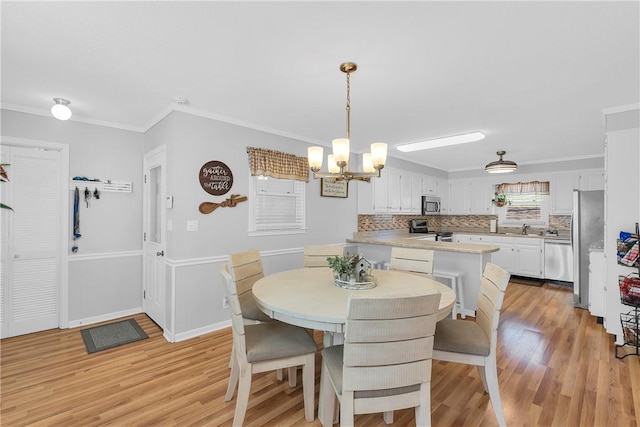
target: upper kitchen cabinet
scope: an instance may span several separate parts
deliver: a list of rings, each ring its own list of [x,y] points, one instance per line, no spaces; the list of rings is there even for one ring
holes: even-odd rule
[[[421,214],[421,199],[423,192],[423,188],[425,177],[419,174],[410,174],[409,178],[411,182],[411,186],[410,197],[407,198],[406,203],[403,203],[403,210],[405,207],[409,208],[410,212],[416,214]],[[407,183],[403,182],[403,186]],[[405,198],[403,191],[403,199]]]
[[[568,215],[572,213],[573,203],[573,190],[579,188],[580,180],[580,175],[578,171],[568,172],[556,173],[551,175],[550,189],[551,195],[551,214],[556,215]]]
[[[422,211],[421,200],[422,195],[437,196],[440,180],[434,177],[418,173],[405,171],[388,167],[381,170],[381,178],[372,178],[370,186],[362,185],[358,187],[358,214],[390,213],[413,214],[420,215]]]
[[[449,183],[449,210],[445,213],[456,215],[460,214],[461,215],[469,214],[470,210],[470,188],[468,180],[451,180]]]
[[[599,169],[593,170],[584,170],[580,172],[579,185],[579,189],[583,191],[600,190],[604,190],[605,182],[604,175],[604,171]]]
[[[457,215],[480,214],[486,215],[492,213],[491,200],[493,197],[493,186],[489,181],[480,179],[470,180],[465,179],[463,180],[453,180],[449,182],[449,208],[446,213]]]
[[[422,177],[422,195],[431,196],[439,196],[439,183],[438,179],[432,176],[426,176],[426,175]]]
[[[389,206],[387,198],[388,192],[388,185],[389,177],[388,179],[389,169],[387,168],[381,170],[381,176],[378,178],[372,178],[371,182],[373,193],[373,213],[380,212],[388,212],[388,206]],[[363,193],[367,191],[365,190]]]
[[[359,213],[397,213],[420,214],[421,191],[422,181],[420,175],[389,168],[386,168],[381,171],[381,178],[372,178],[371,182],[373,195],[373,201],[369,206],[373,205],[373,210],[367,209],[366,203],[368,198],[366,187],[363,189],[361,197],[359,193]]]
[[[493,198],[494,193],[493,186],[488,180],[471,180],[469,184],[470,190],[470,214],[476,214],[487,215],[492,213],[492,208],[491,201]]]
[[[386,212],[394,213],[398,213],[402,212],[402,194],[401,192],[403,188],[402,183],[402,174],[400,171],[392,169],[388,169],[387,192],[387,199],[388,207]]]

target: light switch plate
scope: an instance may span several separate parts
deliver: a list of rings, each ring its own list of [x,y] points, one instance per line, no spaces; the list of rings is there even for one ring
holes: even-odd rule
[[[196,220],[190,220],[192,221],[187,221],[187,231],[198,231],[199,222]]]

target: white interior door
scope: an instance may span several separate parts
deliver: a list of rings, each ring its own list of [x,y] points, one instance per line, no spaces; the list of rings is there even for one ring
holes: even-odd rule
[[[2,182],[2,203],[9,205],[14,210],[0,209],[2,242],[1,247],[0,282],[2,290],[0,294],[0,329],[2,338],[60,327],[59,304],[60,264],[60,224],[59,219],[61,214],[60,185],[61,164],[59,151],[33,148],[2,146],[2,162],[11,164],[6,168],[10,182]]]
[[[163,147],[145,155],[144,168],[145,173],[144,188],[144,237],[143,247],[144,251],[143,294],[143,311],[164,330],[166,318],[165,257],[165,226],[166,220],[165,205],[166,153]]]

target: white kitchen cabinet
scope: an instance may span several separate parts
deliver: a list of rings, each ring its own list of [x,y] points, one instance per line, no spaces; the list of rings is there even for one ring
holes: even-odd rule
[[[538,278],[544,278],[544,252],[543,239],[531,238],[515,238],[515,264],[513,274],[529,277]]]
[[[401,182],[400,194],[401,200],[401,207],[400,212],[410,214],[421,214],[421,202],[423,179],[422,175],[416,173],[406,172],[401,172],[400,182]]]
[[[470,189],[468,180],[453,180],[449,182],[449,208],[448,213],[456,215],[459,214],[464,215],[470,213],[470,195],[469,193]]]
[[[412,181],[411,190],[411,205],[410,212],[414,214],[422,214],[422,192],[425,178],[425,176],[418,174],[411,174],[411,183]]]
[[[388,202],[387,198],[388,190],[388,181],[389,169],[386,168],[381,170],[381,176],[378,178],[372,178],[373,192],[373,209],[374,213],[383,213],[388,212]]]
[[[635,270],[618,264],[616,255],[617,245],[617,238],[621,230],[632,231],[634,224],[640,219],[640,204],[637,199],[640,192],[640,143],[640,130],[638,129],[637,118],[640,111],[636,108],[632,110],[620,113],[613,113],[607,123],[623,123],[627,126],[613,129],[607,129],[607,137],[605,145],[605,161],[606,179],[605,202],[605,237],[604,241],[606,294],[605,313],[604,324],[608,333],[615,335],[617,344],[622,344],[624,339],[619,314],[629,312],[631,307],[621,304],[618,283],[618,276],[630,274]]]
[[[512,273],[516,270],[516,251],[514,245],[516,241],[512,238],[501,238],[497,237],[492,239],[491,244],[501,247],[499,251],[492,253],[492,262],[497,265]]]
[[[386,168],[381,171],[381,178],[372,178],[373,194],[373,213],[396,213],[421,214],[421,196],[422,184],[421,175],[390,168]],[[366,196],[361,198],[365,200]]]
[[[579,185],[579,189],[583,191],[604,190],[604,170],[584,170],[580,172]]]
[[[471,237],[470,235],[462,234],[455,233],[453,236],[453,242],[458,243],[471,243]]]
[[[486,215],[492,213],[491,201],[493,193],[493,185],[488,181],[480,179],[469,180],[465,179],[463,180],[455,180],[449,182],[449,208],[447,213],[460,215],[479,214]]]
[[[453,239],[457,243],[470,243],[485,244],[500,247],[500,250],[491,254],[491,259],[493,263],[500,266],[514,275],[536,278],[542,278],[544,275],[544,241],[542,238],[493,236],[478,234],[463,234],[455,233]]]
[[[589,301],[588,305],[591,315],[598,317],[605,317],[605,301],[606,297],[605,282],[605,259],[603,249],[597,250],[589,250]]]
[[[536,278],[544,278],[544,239],[525,237],[520,238],[516,237],[489,236],[484,239],[483,243],[489,244],[500,247],[500,251],[492,253],[492,262],[502,267],[514,275]]]
[[[578,171],[574,171],[570,172],[556,173],[551,175],[550,188],[551,204],[551,214],[556,215],[568,215],[572,213],[573,205],[573,190],[579,188],[580,175]]]
[[[449,214],[449,184],[447,179],[438,178],[438,194],[441,200],[441,214]]]
[[[397,170],[391,169],[388,172],[388,185],[387,190],[388,212],[393,213],[401,213],[401,172]]]
[[[438,180],[436,177],[425,175],[422,182],[422,194],[429,196],[435,196],[439,195],[438,188]]]
[[[493,199],[493,186],[489,181],[476,179],[469,181],[469,214],[479,214],[484,215],[491,214],[492,212],[491,200]]]
[[[407,172],[402,172],[400,175],[400,197],[401,199],[400,212],[405,213],[412,213],[413,205],[412,201],[413,193],[413,179],[415,175]],[[421,182],[419,185],[421,186]]]

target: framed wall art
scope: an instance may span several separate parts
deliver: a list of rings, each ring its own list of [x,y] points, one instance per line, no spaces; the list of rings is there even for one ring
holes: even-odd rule
[[[330,179],[321,178],[321,183],[320,187],[322,192],[320,193],[322,197],[329,197],[348,198],[348,181],[337,181]]]

